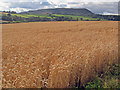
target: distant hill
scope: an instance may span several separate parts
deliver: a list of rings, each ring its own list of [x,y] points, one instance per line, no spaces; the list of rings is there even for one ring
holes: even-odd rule
[[[119,16],[115,15],[103,15],[95,14],[89,10],[85,8],[56,8],[52,9],[44,9],[34,10],[26,12],[22,12],[18,14],[22,14],[33,15],[48,14],[55,14],[66,15],[81,16],[95,18],[103,19],[108,20],[116,21],[120,21],[120,20]]]
[[[83,8],[78,8],[80,9],[76,8],[78,9],[68,8],[56,8],[54,9],[44,9],[36,10],[25,12],[19,13],[22,14],[28,14],[32,15],[41,14],[56,14],[69,15],[83,16],[92,16],[95,14],[93,13],[87,9]]]

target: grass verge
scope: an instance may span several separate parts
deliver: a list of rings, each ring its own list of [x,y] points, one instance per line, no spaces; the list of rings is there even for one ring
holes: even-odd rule
[[[120,64],[115,64],[111,65],[106,68],[105,67],[104,73],[101,74],[97,76],[97,79],[91,81],[86,84],[85,88],[120,88],[120,84],[119,80],[120,76]]]

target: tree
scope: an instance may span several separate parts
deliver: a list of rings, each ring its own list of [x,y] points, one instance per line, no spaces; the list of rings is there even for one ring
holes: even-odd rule
[[[79,21],[78,17],[76,20]]]
[[[89,19],[85,20],[88,21],[89,21]]]
[[[9,12],[12,14],[16,14],[16,12],[14,11]]]
[[[80,18],[81,21],[83,21],[83,18]]]
[[[72,19],[74,18],[70,17],[70,21],[74,20]]]
[[[11,16],[11,14],[9,13],[6,15]]]

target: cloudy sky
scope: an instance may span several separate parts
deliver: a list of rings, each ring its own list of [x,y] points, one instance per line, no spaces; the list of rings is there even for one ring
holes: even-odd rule
[[[10,11],[8,10],[13,11],[20,12],[32,10],[42,9],[51,8],[86,8],[90,10],[94,13],[101,14],[117,14],[118,12],[118,3],[120,0],[107,0],[105,3],[105,0],[0,0],[0,11]]]

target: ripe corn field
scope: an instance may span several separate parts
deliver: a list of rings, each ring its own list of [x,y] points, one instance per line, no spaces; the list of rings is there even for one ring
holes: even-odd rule
[[[118,22],[116,21],[73,21],[69,22],[44,22],[30,23],[10,24],[6,24],[2,25],[2,73],[3,71],[2,86],[4,88],[39,88],[43,87],[56,88],[65,88],[77,86],[83,86],[89,81],[95,78],[96,74],[101,73],[105,67],[109,64],[117,63],[118,59]]]

